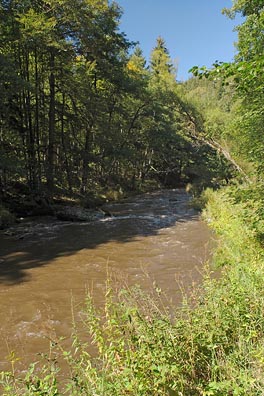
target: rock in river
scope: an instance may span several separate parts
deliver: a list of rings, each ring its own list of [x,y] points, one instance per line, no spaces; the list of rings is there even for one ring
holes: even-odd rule
[[[98,211],[90,209],[85,209],[81,207],[75,206],[56,206],[55,211],[56,217],[60,220],[66,221],[83,222],[81,221],[87,222],[97,220],[105,217],[105,215],[102,211]]]

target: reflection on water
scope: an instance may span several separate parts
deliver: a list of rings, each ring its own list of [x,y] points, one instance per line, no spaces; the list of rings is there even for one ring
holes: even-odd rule
[[[107,208],[114,216],[89,223],[65,223],[46,218],[40,223],[33,222],[20,226],[20,230],[13,235],[0,234],[0,369],[6,369],[6,357],[13,349],[21,359],[20,366],[35,359],[36,353],[47,350],[50,339],[70,335],[72,326],[71,304],[73,299],[77,316],[87,288],[92,290],[96,304],[100,305],[103,300],[106,279],[109,273],[119,286],[138,284],[146,290],[150,290],[154,282],[163,290],[171,301],[176,304],[181,300],[181,287],[188,288],[192,283],[200,280],[202,264],[208,257],[209,230],[193,209],[188,208],[188,195],[182,190],[170,190],[152,193],[131,199],[118,204],[109,204]]]

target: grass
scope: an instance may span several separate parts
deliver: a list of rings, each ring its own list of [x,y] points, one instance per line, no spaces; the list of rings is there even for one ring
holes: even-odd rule
[[[264,257],[259,234],[261,228],[257,220],[261,221],[261,203],[254,193],[248,201],[244,199],[238,187],[215,192],[206,191],[207,206],[204,212],[204,217],[217,235],[218,246],[214,259],[215,265],[221,266],[222,272],[220,279],[212,279],[206,272],[202,286],[193,294],[191,305],[186,299],[181,309],[175,310],[173,317],[161,306],[158,293],[156,296],[145,295],[140,289],[124,290],[117,294],[112,292],[111,288],[107,287],[105,307],[99,312],[95,308],[91,296],[87,296],[84,308],[83,324],[89,341],[85,342],[80,340],[77,328],[73,331],[71,351],[65,351],[59,343],[53,346],[52,354],[39,365],[32,365],[23,377],[18,376],[13,368],[10,373],[1,373],[2,396],[45,396],[65,395],[114,396],[232,396],[264,396]],[[64,359],[68,365],[68,374],[59,373],[59,359]],[[89,353],[91,342],[96,353],[92,357]]]

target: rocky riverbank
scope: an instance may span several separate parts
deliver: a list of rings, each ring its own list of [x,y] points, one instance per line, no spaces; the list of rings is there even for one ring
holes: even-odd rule
[[[23,196],[5,200],[0,206],[0,229],[8,229],[12,234],[17,227],[16,225],[27,222],[28,224],[33,220],[36,224],[36,219],[38,219],[40,223],[58,220],[62,221],[77,222],[88,222],[100,219],[111,215],[108,211],[104,211],[101,207],[103,202],[97,200],[86,202],[81,205],[76,201],[58,200],[50,201],[46,198],[40,197],[39,196],[31,198],[27,196]]]
[[[70,206],[56,205],[53,209],[53,214],[45,216],[37,216],[21,217],[16,219],[13,215],[9,213],[12,217],[12,221],[3,223],[0,222],[0,227],[2,223],[4,225],[0,228],[5,229],[4,234],[12,237],[16,239],[28,239],[32,240],[44,237],[47,238],[53,238],[53,236],[57,234],[57,230],[63,225],[74,222],[78,223],[83,222],[91,222],[111,216],[109,212],[102,209],[86,209],[79,206]]]

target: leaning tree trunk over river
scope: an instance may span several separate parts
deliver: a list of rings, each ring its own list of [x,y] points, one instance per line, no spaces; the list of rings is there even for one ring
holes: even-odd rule
[[[220,143],[205,135],[206,134],[194,115],[188,109],[184,102],[178,98],[178,102],[177,104],[182,115],[188,120],[187,125],[188,130],[191,138],[197,141],[207,145],[215,150],[225,157],[226,159],[238,173],[240,173],[246,181],[251,182],[248,176],[240,166],[231,155],[228,150],[223,147]]]

